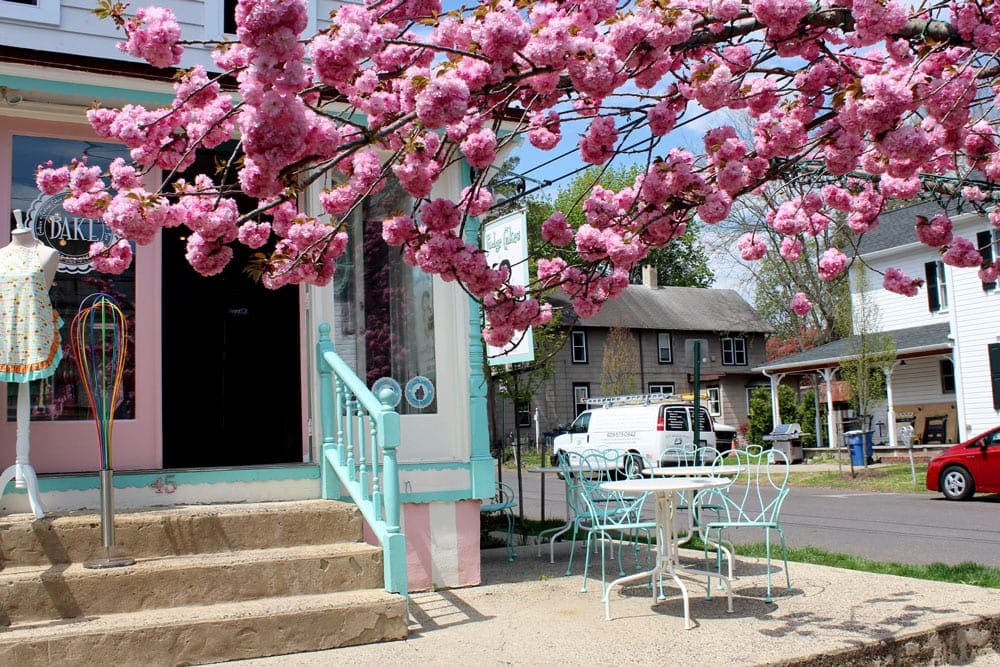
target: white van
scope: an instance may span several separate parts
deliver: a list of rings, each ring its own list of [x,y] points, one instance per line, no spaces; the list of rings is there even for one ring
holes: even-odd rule
[[[568,454],[570,463],[585,450],[617,449],[639,455],[624,462],[631,467],[640,466],[660,466],[681,463],[675,449],[682,448],[687,462],[693,461],[697,447],[716,447],[716,438],[712,419],[706,407],[700,405],[699,443],[696,448],[692,426],[694,409],[693,403],[665,394],[652,394],[588,399],[588,404],[596,406],[581,413],[570,425],[567,432],[556,437],[553,446],[553,461],[557,460],[560,453]],[[712,460],[705,460],[698,463],[710,464]]]

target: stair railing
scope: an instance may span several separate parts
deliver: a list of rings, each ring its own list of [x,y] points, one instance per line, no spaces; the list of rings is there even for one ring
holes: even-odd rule
[[[330,336],[330,324],[322,323],[319,327],[319,341],[317,345],[317,361],[320,380],[320,399],[322,435],[321,466],[322,498],[339,499],[349,496],[359,509],[383,550],[385,590],[407,596],[408,590],[405,537],[400,528],[401,500],[396,448],[400,445],[400,416],[391,406],[393,399],[391,390],[384,390],[382,396],[376,397],[343,359],[335,352]]]

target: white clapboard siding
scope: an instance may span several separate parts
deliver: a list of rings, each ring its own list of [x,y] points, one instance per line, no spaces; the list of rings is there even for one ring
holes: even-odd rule
[[[1000,342],[1000,290],[984,291],[976,271],[964,269],[949,269],[955,304],[953,332],[957,348],[956,383],[963,396],[965,436],[972,435],[1000,423],[1000,413],[993,408],[993,398],[987,345]],[[980,229],[987,229],[985,222]]]
[[[930,312],[925,288],[921,288],[917,295],[910,297],[887,291],[882,286],[884,272],[889,268],[898,268],[910,277],[923,279],[925,272],[924,263],[937,259],[940,255],[934,249],[920,245],[912,245],[901,248],[899,252],[885,253],[878,256],[866,259],[869,267],[867,272],[868,292],[867,299],[877,308],[879,322],[877,328],[881,330],[894,330],[946,322],[949,316],[947,310]],[[855,293],[852,297],[856,310],[860,301]],[[860,319],[856,315],[855,327]]]
[[[141,62],[117,49],[117,43],[123,39],[123,32],[116,29],[113,21],[100,19],[93,13],[97,0],[62,0],[58,15],[59,25],[13,18],[5,15],[0,7],[0,29],[3,35],[3,43],[7,46],[66,54],[78,54],[89,57],[134,62]],[[221,13],[222,0],[150,0],[146,2],[132,2],[130,12],[141,6],[156,5],[166,7],[173,11],[181,27],[182,39],[196,41],[213,40],[221,37],[218,30],[212,30],[210,26],[218,26]],[[317,29],[329,26],[329,13],[343,3],[328,0],[309,0],[310,24],[304,36],[311,36]],[[180,67],[189,67],[200,64],[208,68],[213,68],[209,46],[187,45]]]

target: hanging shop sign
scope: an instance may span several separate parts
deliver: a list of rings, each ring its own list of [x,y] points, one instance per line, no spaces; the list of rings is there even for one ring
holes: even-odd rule
[[[508,266],[511,272],[510,283],[514,285],[526,286],[529,281],[527,232],[526,214],[523,210],[483,224],[483,247],[489,265],[494,268]],[[534,357],[534,348],[532,330],[530,326],[525,332],[515,332],[512,346],[498,347],[487,344],[487,356],[491,365],[533,361]]]

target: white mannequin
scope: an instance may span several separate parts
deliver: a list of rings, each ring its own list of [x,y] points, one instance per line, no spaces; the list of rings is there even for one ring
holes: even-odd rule
[[[12,478],[16,488],[26,488],[31,509],[37,518],[42,518],[45,512],[39,497],[36,474],[29,461],[30,445],[30,391],[28,382],[21,382],[18,386],[16,444],[16,456],[14,465],[10,466],[0,474],[0,495]],[[38,242],[29,228],[25,226],[21,210],[13,211],[17,226],[11,233],[11,245],[26,247],[36,247],[36,251],[43,263],[43,269],[47,284],[52,286],[59,263],[59,252]],[[0,248],[0,253],[5,252],[6,248]]]

